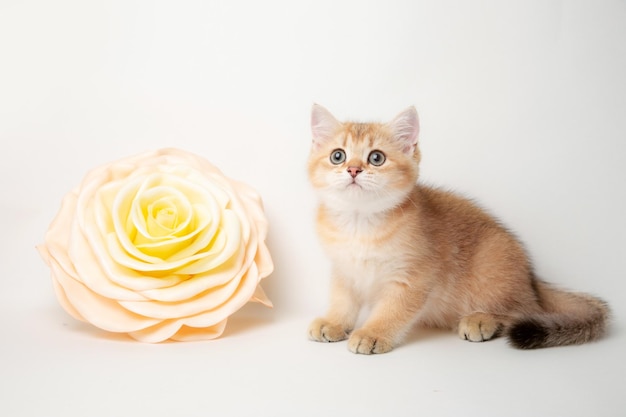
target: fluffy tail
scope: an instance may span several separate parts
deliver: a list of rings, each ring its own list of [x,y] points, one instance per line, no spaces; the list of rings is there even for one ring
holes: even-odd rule
[[[540,303],[546,313],[526,317],[513,323],[507,330],[509,342],[516,348],[529,349],[578,344],[584,343],[598,339],[605,334],[608,324],[610,312],[607,304],[600,299],[587,294],[566,292],[555,288],[541,281],[535,280],[536,288]]]

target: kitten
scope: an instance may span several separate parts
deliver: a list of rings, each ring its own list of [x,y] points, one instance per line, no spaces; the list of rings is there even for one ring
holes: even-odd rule
[[[565,292],[554,288],[536,277],[523,247],[500,223],[471,202],[452,193],[417,184],[420,156],[417,144],[419,125],[416,109],[411,106],[387,124],[339,122],[323,107],[314,104],[311,118],[313,141],[308,164],[309,178],[320,199],[317,215],[317,230],[324,248],[332,262],[332,273],[330,306],[326,315],[313,321],[308,330],[309,339],[322,342],[332,342],[348,339],[348,347],[351,352],[367,354],[388,352],[398,345],[414,324],[442,328],[456,329],[462,339],[479,343],[505,334],[514,347],[525,349],[584,343],[598,338],[605,333],[609,312],[607,305],[601,300],[585,294]],[[372,308],[362,327],[354,329],[360,310],[366,306]]]

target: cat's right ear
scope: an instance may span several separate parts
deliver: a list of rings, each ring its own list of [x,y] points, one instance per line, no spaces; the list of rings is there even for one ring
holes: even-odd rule
[[[388,124],[392,131],[395,138],[402,144],[404,152],[410,154],[414,154],[417,145],[419,130],[419,121],[417,111],[412,105],[397,116]]]
[[[313,145],[318,146],[330,139],[331,139],[341,124],[329,111],[322,106],[317,104],[312,105],[311,118],[311,129],[313,137]]]

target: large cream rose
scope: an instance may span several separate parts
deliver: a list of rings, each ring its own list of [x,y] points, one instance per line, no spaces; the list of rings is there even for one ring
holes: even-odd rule
[[[273,264],[265,243],[267,223],[259,195],[246,185],[227,178],[209,162],[195,155],[177,149],[165,149],[120,160],[89,172],[80,186],[65,196],[60,212],[52,223],[39,250],[51,270],[55,290],[61,304],[70,315],[108,331],[127,333],[139,341],[190,340],[211,339],[222,335],[228,317],[250,300],[272,306],[258,283],[272,272]]]

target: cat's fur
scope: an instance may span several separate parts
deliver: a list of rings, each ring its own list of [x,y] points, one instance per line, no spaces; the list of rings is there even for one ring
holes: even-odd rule
[[[419,125],[416,111],[412,106],[387,124],[339,122],[323,107],[314,104],[311,117],[313,140],[308,166],[309,178],[321,201],[317,213],[317,230],[324,248],[332,262],[331,296],[328,314],[311,322],[308,332],[310,340],[332,342],[348,339],[348,349],[355,353],[385,353],[398,345],[414,324],[455,329],[461,338],[471,341],[485,341],[502,334],[507,336],[512,345],[519,348],[535,348],[582,343],[596,339],[605,333],[609,312],[607,305],[600,299],[584,294],[561,291],[538,279],[534,274],[528,257],[519,241],[497,221],[471,202],[454,194],[417,183],[420,157],[417,141]],[[361,309],[367,305],[372,309],[361,328],[354,329]],[[374,150],[382,152],[387,159],[380,166],[367,160]]]

